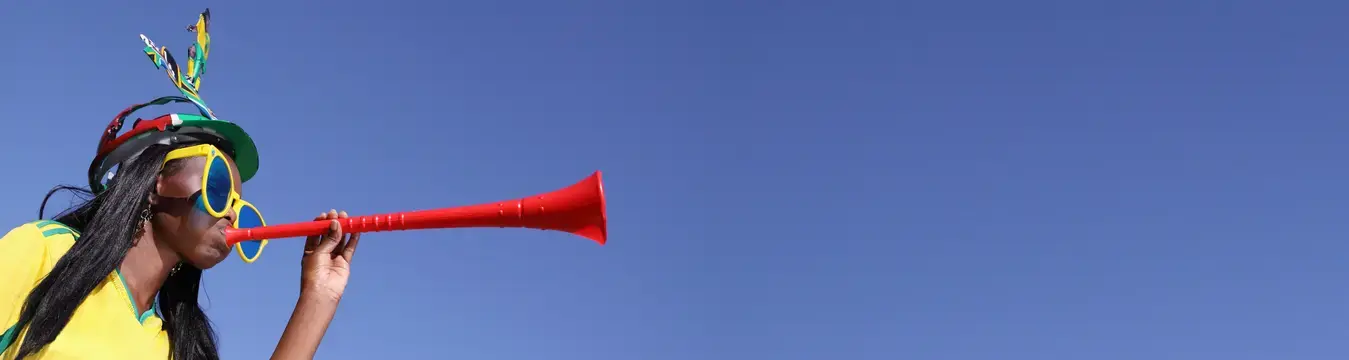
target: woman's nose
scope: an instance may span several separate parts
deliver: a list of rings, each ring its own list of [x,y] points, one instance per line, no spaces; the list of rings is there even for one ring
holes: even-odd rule
[[[230,224],[234,224],[237,220],[237,211],[232,207],[224,214],[224,217]]]

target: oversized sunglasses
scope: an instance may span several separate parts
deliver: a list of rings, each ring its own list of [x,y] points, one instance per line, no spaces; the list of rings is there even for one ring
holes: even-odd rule
[[[243,199],[239,193],[235,191],[234,174],[223,153],[217,148],[209,144],[202,144],[173,150],[165,157],[164,164],[172,160],[196,157],[206,157],[201,180],[201,189],[192,195],[196,207],[214,217],[220,218],[226,216],[232,209],[236,215],[232,225],[235,228],[249,228],[265,226],[266,222],[255,206]],[[234,247],[240,257],[247,263],[251,263],[257,259],[268,242],[267,239],[238,242]]]

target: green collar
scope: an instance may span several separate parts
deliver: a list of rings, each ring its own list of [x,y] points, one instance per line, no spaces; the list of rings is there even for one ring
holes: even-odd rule
[[[137,303],[119,269],[115,271],[115,275],[121,283],[122,288],[132,309],[132,313],[136,315],[139,322],[143,324],[149,317],[157,313],[158,301],[154,302],[151,309],[141,312],[138,307]]]

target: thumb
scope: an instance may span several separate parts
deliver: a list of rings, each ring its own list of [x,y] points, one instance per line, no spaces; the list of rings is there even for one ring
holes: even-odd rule
[[[336,247],[342,237],[342,232],[340,223],[336,220],[330,220],[330,224],[328,232],[322,239],[318,247],[315,251],[318,253],[331,253]]]

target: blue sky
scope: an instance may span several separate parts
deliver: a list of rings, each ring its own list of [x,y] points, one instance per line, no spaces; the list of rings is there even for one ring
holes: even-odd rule
[[[568,234],[514,229],[466,229],[367,235],[344,302],[317,357],[326,359],[413,358],[544,359],[1313,359],[1344,354],[1349,290],[1345,285],[1349,200],[1343,100],[1349,95],[1342,17],[1349,5],[1337,2],[989,1],[906,2],[334,1],[318,6],[291,0],[220,2],[11,2],[0,7],[0,43],[15,55],[0,59],[0,109],[9,119],[0,140],[7,176],[0,219],[15,225],[31,220],[45,190],[60,183],[80,184],[101,129],[124,106],[175,92],[140,52],[140,33],[180,54],[191,41],[186,27],[203,7],[213,8],[213,51],[202,94],[221,117],[244,125],[261,145],[262,169],[245,192],[275,222],[306,220],[332,207],[363,214],[493,201],[553,190],[602,169],[609,198],[610,244],[602,247]],[[297,294],[300,241],[276,241],[255,265],[231,258],[206,275],[204,303],[218,328],[225,358],[262,358],[275,345]]]

